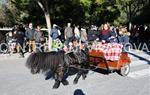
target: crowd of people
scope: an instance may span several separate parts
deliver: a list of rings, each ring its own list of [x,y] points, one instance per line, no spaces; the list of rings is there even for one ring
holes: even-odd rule
[[[149,39],[150,31],[150,27],[145,25],[146,26],[142,25],[134,25],[131,31],[131,42],[134,43],[148,43],[146,44],[150,43],[150,37]]]
[[[37,51],[36,47],[40,44],[42,44],[44,40],[44,35],[42,31],[41,32],[41,28],[38,24],[35,29],[34,27],[33,29],[33,24],[31,23],[29,23],[28,27],[24,27],[23,24],[15,25],[13,29],[11,30],[13,31],[8,32],[6,35],[6,43],[7,43],[9,48],[8,49],[8,53],[16,53],[14,52],[20,53],[22,57],[24,57],[24,53],[27,52],[35,52]]]
[[[130,42],[134,43],[138,43],[143,42],[148,43],[150,40],[148,36],[149,34],[150,36],[150,31],[148,26],[134,26],[130,32],[129,33],[127,27],[123,26],[118,27],[110,26],[110,24],[109,23],[105,23],[103,24],[99,27],[92,25],[88,28],[82,27],[78,25],[71,25],[71,23],[67,23],[66,27],[64,28],[60,28],[58,25],[54,24],[51,30],[50,35],[52,39],[52,50],[58,51],[59,50],[63,49],[67,51],[68,50],[72,47],[80,47],[82,43],[82,45],[86,45],[90,42],[95,41],[100,41],[104,43],[119,43],[123,45],[124,45],[125,50],[127,50],[130,48],[126,45],[125,44]],[[24,25],[22,24],[14,26],[14,27],[11,31],[6,34],[6,41],[9,47],[9,53],[16,53],[14,52],[20,53],[23,57],[25,52],[39,52],[39,48],[36,47],[40,47],[40,51],[46,51],[45,48],[47,41],[45,40],[45,36],[42,30],[41,29],[40,25],[36,25],[35,29],[33,26],[33,23],[29,23],[28,26],[29,27],[24,27]]]

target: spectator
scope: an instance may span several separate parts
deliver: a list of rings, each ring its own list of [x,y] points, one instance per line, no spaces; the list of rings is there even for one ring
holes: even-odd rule
[[[16,39],[14,37],[13,31],[11,31],[7,33],[6,36],[6,41],[9,47],[9,51],[7,51],[11,54],[15,51],[16,43]]]
[[[97,39],[99,35],[98,30],[97,32],[98,28],[96,26],[92,25],[91,26],[91,27],[88,32],[88,41],[93,41]]]
[[[71,42],[73,38],[73,29],[71,27],[71,23],[68,23],[66,28],[65,29],[64,33],[65,39],[66,40],[65,43],[68,47],[69,43],[70,42]]]
[[[28,46],[28,51],[31,52],[31,51],[35,51],[35,45],[34,34],[35,30],[33,28],[33,24],[31,23],[29,23],[29,25],[27,29],[26,30],[25,34],[27,41],[29,48]]]
[[[79,26],[77,26],[79,25],[75,26],[74,30],[74,34],[75,38],[79,41],[80,39],[80,35]]]
[[[149,37],[150,33],[150,29],[149,26],[145,26],[145,32],[144,30],[145,34],[145,37],[144,35],[145,39],[145,42],[149,44],[148,42],[150,42],[150,38]]]
[[[34,37],[36,45],[36,53],[38,51],[43,51],[42,47],[42,43],[44,40],[44,36],[42,30],[41,32],[41,28],[38,24],[37,26],[34,33]],[[39,49],[40,49],[41,50],[39,50]]]
[[[131,42],[134,43],[139,43],[139,27],[135,25],[134,26],[131,33],[131,38],[132,36]]]
[[[20,24],[17,29],[15,36],[16,40],[16,44],[17,46],[16,49],[17,47],[17,52],[21,54],[22,57],[24,57],[24,53],[23,48],[25,33],[23,32],[25,32],[23,27],[22,24]]]
[[[144,36],[145,32],[144,29],[145,31],[145,29],[143,25],[142,24],[139,28],[139,41],[142,43],[144,43],[145,39],[145,34]]]
[[[86,43],[87,41],[87,34],[86,29],[82,28],[81,29],[81,41],[82,43]]]
[[[53,27],[51,31],[51,34],[50,34],[53,40],[59,39],[58,38],[61,34],[60,30],[58,29],[56,24],[53,24]]]
[[[60,26],[59,28],[56,24],[53,24],[53,27],[51,31],[51,34],[50,34],[52,38],[52,50],[54,51],[58,51],[62,46],[62,44],[59,38],[61,34],[60,29],[59,31]]]

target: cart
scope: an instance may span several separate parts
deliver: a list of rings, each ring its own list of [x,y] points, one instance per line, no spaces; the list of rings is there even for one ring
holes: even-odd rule
[[[88,60],[89,58],[89,63],[91,66],[95,66],[101,69],[103,69],[107,71],[108,72],[113,72],[115,71],[122,76],[127,76],[129,74],[130,70],[130,65],[131,61],[129,55],[128,57],[128,53],[124,52],[122,52],[121,51],[119,60],[111,61],[113,60],[107,60],[105,59],[103,51],[94,50],[90,50],[89,52],[89,56]]]

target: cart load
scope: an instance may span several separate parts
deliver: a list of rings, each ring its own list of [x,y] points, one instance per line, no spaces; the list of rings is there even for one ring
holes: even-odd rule
[[[123,45],[122,44],[114,43],[109,43],[95,42],[97,43],[93,43],[90,47],[89,54],[89,63],[92,65],[94,65],[101,69],[104,69],[108,71],[108,72],[117,71],[120,75],[125,76],[127,76],[130,70],[130,64],[129,66],[130,62],[131,62],[127,52],[122,52]]]

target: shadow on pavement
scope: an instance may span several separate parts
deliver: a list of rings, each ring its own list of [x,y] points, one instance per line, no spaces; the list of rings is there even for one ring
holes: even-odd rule
[[[110,74],[110,72],[106,70],[98,68],[92,71],[99,73],[106,75]]]
[[[135,57],[139,58],[139,60],[141,60],[146,61],[149,66],[150,64],[150,60],[147,60],[147,59],[140,56],[133,53],[129,52],[129,54],[134,56]],[[150,53],[146,53],[149,55],[150,55]]]
[[[94,67],[88,67],[91,69],[85,72],[83,72],[87,74],[87,78],[88,76],[88,72],[91,70],[92,71],[106,75],[107,75],[114,72],[114,71],[111,72],[103,69],[97,68],[94,69]],[[70,67],[68,71],[66,71],[64,79],[66,79],[70,76],[76,75],[74,76],[76,76],[78,72],[78,69]],[[45,77],[46,75],[45,80],[53,79],[53,76],[51,71],[49,71],[45,74]]]
[[[75,68],[71,68],[71,67],[66,71],[65,75],[65,79],[66,79],[70,76],[76,75],[78,72],[79,71]],[[53,75],[54,76],[51,71],[47,71],[49,72],[46,72],[45,77],[46,75],[45,80],[53,79]],[[88,73],[88,72],[87,71],[87,73]]]

